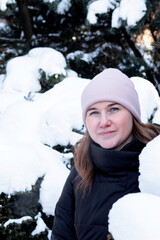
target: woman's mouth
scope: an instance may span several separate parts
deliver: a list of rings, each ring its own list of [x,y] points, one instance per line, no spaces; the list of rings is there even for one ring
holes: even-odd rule
[[[109,136],[114,134],[116,132],[114,131],[103,131],[105,132],[100,132],[99,135],[104,136]]]

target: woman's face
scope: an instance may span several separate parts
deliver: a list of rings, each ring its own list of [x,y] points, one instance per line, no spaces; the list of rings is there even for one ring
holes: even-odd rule
[[[113,102],[107,101],[103,101],[105,102],[100,102],[96,103],[89,107],[87,111],[86,118],[86,127],[88,131],[91,138],[98,144],[102,147],[107,149],[111,149],[120,150],[124,146],[131,141],[133,137],[132,133],[133,123],[133,119],[132,115],[126,108],[119,104]]]

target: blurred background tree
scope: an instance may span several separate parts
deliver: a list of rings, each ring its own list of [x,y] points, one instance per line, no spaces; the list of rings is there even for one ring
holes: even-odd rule
[[[30,16],[28,6],[28,1],[26,0],[16,0],[17,6],[18,6],[19,16],[19,21],[22,27],[24,34],[24,38],[28,41],[30,40],[33,34],[33,30]]]
[[[127,22],[122,20],[120,28],[113,28],[111,24],[112,20],[112,14],[116,6],[120,4],[121,0],[110,1],[113,6],[106,13],[100,14],[96,14],[97,21],[94,25],[88,21],[87,16],[89,6],[95,0],[70,0],[66,1],[62,0],[49,1],[45,0],[16,0],[8,2],[6,10],[0,12],[1,21],[6,21],[6,29],[0,29],[0,41],[1,45],[0,49],[1,55],[0,62],[1,64],[0,69],[3,74],[5,71],[5,64],[10,58],[24,54],[30,49],[34,47],[41,47],[46,46],[54,48],[63,53],[66,58],[69,67],[78,72],[79,76],[84,77],[91,78],[106,67],[117,67],[130,76],[140,76],[146,78],[154,84],[159,92],[158,86],[160,79],[159,55],[160,50],[159,46],[160,38],[160,0],[146,0],[147,10],[141,20],[137,22],[135,26],[128,26]],[[65,8],[61,7],[65,4]],[[5,51],[10,48],[10,51]]]

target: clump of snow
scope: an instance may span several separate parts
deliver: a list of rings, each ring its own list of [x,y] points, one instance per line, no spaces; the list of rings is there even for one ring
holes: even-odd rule
[[[35,48],[30,50],[28,54],[29,57],[33,58],[37,62],[39,69],[43,69],[43,71],[44,71],[50,75],[57,74],[61,74],[66,75],[65,66],[66,68],[66,61],[63,55],[63,54],[56,50],[52,48],[46,47],[42,47],[44,48]]]
[[[32,233],[33,236],[42,232],[46,230],[47,229],[48,229],[45,223],[41,217],[41,213],[38,213],[38,214],[35,218],[37,222],[37,225],[35,229]]]
[[[39,81],[37,80],[39,77],[38,66],[36,61],[32,58],[30,58],[26,55],[27,56],[22,56],[11,59],[7,64],[6,70],[7,72],[6,78],[4,84],[4,89],[5,91],[10,90],[20,91],[24,91],[27,93],[30,91],[39,91],[41,88]],[[12,66],[16,66],[15,68]]]
[[[51,3],[56,1],[54,0],[42,0],[45,2],[50,2]]]
[[[88,9],[87,20],[92,24],[96,24],[97,22],[97,18],[96,14],[100,14],[105,13],[109,10],[114,8],[114,7],[117,3],[116,4],[116,0],[97,0],[92,2],[88,5]]]
[[[158,136],[147,144],[147,145],[142,151],[139,157],[140,164],[139,169],[140,174],[139,179],[139,185],[141,192],[154,194],[160,196],[160,151],[160,135]]]
[[[81,129],[82,127],[81,107],[80,102],[80,96],[82,91],[85,86],[90,80],[78,78],[78,77],[65,78],[65,79],[53,88],[43,94],[33,97],[33,101],[26,101],[24,97],[20,94],[16,94],[12,92],[10,95],[6,92],[7,96],[3,93],[0,93],[0,96],[2,96],[2,100],[0,103],[0,109],[1,113],[0,118],[0,138],[4,141],[8,139],[15,141],[23,141],[42,142],[47,145],[54,146],[58,144],[66,145],[70,143],[74,145],[77,140],[82,136],[72,131],[72,129]]]
[[[155,123],[159,123],[160,125],[160,108],[158,108],[154,115],[152,122]]]
[[[137,22],[141,20],[145,14],[147,10],[146,5],[146,1],[144,0],[129,0],[131,1],[125,0],[121,0],[120,3],[120,4],[113,12],[112,17],[112,21],[111,26],[117,28],[121,27],[122,21],[126,21],[127,25],[130,26],[134,26],[138,23]]]
[[[68,173],[68,170],[62,162],[62,155],[58,152],[42,144],[36,144],[29,142],[11,142],[6,144],[1,143],[0,150],[1,159],[0,157],[1,167],[0,171],[1,173],[0,192],[3,192],[7,194],[12,194],[17,191],[21,191],[30,190],[35,183],[38,178],[46,175],[48,171],[52,171],[52,175],[57,175],[58,169],[66,177]],[[20,169],[20,171],[16,170]],[[7,171],[7,176],[6,174]]]
[[[31,190],[36,181],[40,177],[44,177],[43,183],[40,190],[40,200],[43,207],[44,205],[44,213],[53,215],[56,202],[57,202],[59,197],[62,190],[63,185],[69,173],[69,171],[63,163],[64,156],[60,153],[42,144],[36,144],[28,142],[11,142],[7,144],[1,144],[0,149],[0,166],[1,164],[0,173],[0,192],[3,192],[7,194],[13,194],[18,191],[22,191]]]
[[[89,53],[85,53],[82,51],[78,50],[74,52],[70,53],[67,55],[67,59],[69,59],[73,60],[77,58],[78,58],[88,63],[93,61],[93,57],[94,58],[98,55],[99,51],[97,48],[96,51]],[[101,49],[102,51],[102,48]]]
[[[56,145],[57,142],[63,145],[70,143],[74,145],[77,140],[82,136],[72,131],[72,129],[81,129],[83,124],[82,122],[81,109],[80,99],[82,91],[86,85],[90,80],[74,77],[69,77],[71,78],[66,78],[52,89],[45,93],[41,99],[40,105],[42,109],[43,104],[48,105],[48,109],[43,116],[42,123],[45,127],[47,131],[45,135],[45,140],[42,141],[52,146]]]
[[[155,112],[158,110],[160,110],[160,99],[157,91],[153,84],[149,81],[143,78],[139,77],[131,77],[130,79],[133,81],[134,85],[139,97],[140,106],[141,110],[141,119],[143,123],[147,123],[150,119],[154,117]],[[160,124],[160,118],[156,120],[159,120],[157,123],[159,122]]]
[[[31,91],[36,92],[40,91],[41,87],[38,79],[39,79],[40,75],[39,70],[41,69],[46,72],[47,75],[59,74],[66,75],[65,66],[66,68],[66,62],[64,56],[59,52],[51,48],[43,47],[45,48],[37,48],[31,49],[27,55],[13,58],[7,63],[6,72],[7,70],[6,78],[4,84],[4,90],[6,91],[13,90],[27,93]]]
[[[18,219],[10,219],[6,222],[4,223],[4,227],[6,227],[11,224],[13,223],[20,224],[24,221],[31,220],[32,220],[32,217],[28,216],[23,216],[25,217],[22,217]]]
[[[97,18],[96,14],[101,14],[106,13],[110,10],[113,9],[112,17],[111,22],[111,26],[114,28],[118,28],[122,25],[122,21],[126,21],[127,26],[134,26],[138,23],[137,22],[141,20],[147,11],[146,2],[145,0],[138,1],[140,0],[129,0],[131,1],[125,0],[121,0],[119,4],[116,0],[95,0],[97,1],[93,1],[88,5],[88,9],[87,20],[88,20],[90,24],[96,24],[97,22]]]
[[[37,108],[35,112],[36,105],[29,101],[25,101],[23,98],[23,100],[10,105],[5,110],[0,117],[0,131],[1,135],[0,139],[4,139],[2,140],[7,142],[8,138],[12,141],[23,141],[40,142],[39,139],[38,132],[40,113],[40,106],[37,106]]]
[[[59,14],[65,14],[65,12],[67,12],[71,6],[71,0],[63,0],[58,4],[57,11]]]
[[[115,240],[139,240],[146,239],[144,240],[156,239],[160,239],[160,230],[159,226],[160,218],[160,198],[156,196],[150,194],[138,193],[130,194],[126,195],[118,200],[117,202],[113,204],[112,208],[109,214],[109,230]]]
[[[16,3],[16,0],[0,0],[0,9],[1,11],[5,11],[7,8],[7,6],[5,6],[9,3]]]
[[[7,26],[5,22],[0,22],[0,30],[5,30]]]
[[[81,114],[80,98],[82,90],[90,80],[77,77],[77,73],[71,70],[67,70],[67,77],[62,81],[51,89],[43,93],[30,92],[27,96],[24,91],[26,88],[31,91],[30,75],[33,80],[38,82],[38,75],[34,75],[34,71],[27,71],[25,79],[23,71],[19,71],[17,76],[15,71],[17,62],[13,60],[10,69],[10,81],[5,78],[4,85],[7,80],[8,88],[0,88],[0,95],[1,99],[0,106],[0,159],[1,163],[0,176],[0,191],[9,194],[13,194],[18,191],[30,190],[39,177],[43,177],[40,192],[40,196],[39,200],[45,213],[49,215],[54,215],[54,210],[64,184],[69,172],[64,163],[70,162],[68,160],[74,156],[70,153],[61,153],[51,148],[52,146],[61,145],[65,146],[69,144],[73,145],[83,136],[72,130],[74,129],[81,130],[83,124]],[[53,72],[58,65],[63,73],[65,62],[59,53],[47,48],[32,49],[27,55],[21,57],[22,63],[24,58],[28,58],[28,66],[33,64],[36,57],[37,57],[37,65],[42,67],[49,72],[49,66],[53,56],[54,62]],[[14,87],[19,86],[19,79],[23,79],[19,91],[9,91],[12,87],[12,75],[13,73]],[[43,57],[43,62],[39,60]]]

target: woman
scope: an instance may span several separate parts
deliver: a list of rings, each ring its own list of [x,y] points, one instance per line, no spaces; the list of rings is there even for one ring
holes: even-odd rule
[[[108,231],[108,215],[113,203],[126,194],[139,192],[138,181],[139,171],[138,173],[139,162],[138,157],[147,142],[151,140],[160,133],[160,128],[152,124],[141,124],[140,107],[137,93],[132,82],[127,76],[117,69],[110,68],[105,70],[93,78],[83,91],[81,100],[82,106],[82,113],[84,124],[86,128],[86,132],[81,140],[76,144],[74,160],[75,164],[66,182],[62,193],[56,207],[54,222],[51,239],[64,240],[100,240],[113,239]]]

